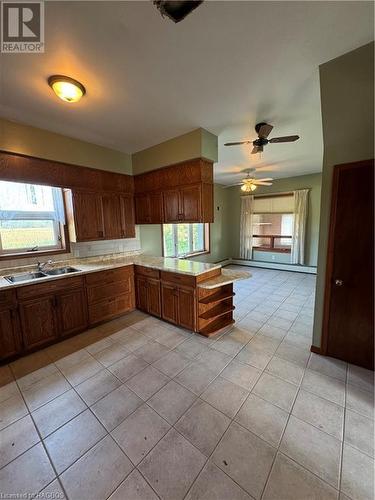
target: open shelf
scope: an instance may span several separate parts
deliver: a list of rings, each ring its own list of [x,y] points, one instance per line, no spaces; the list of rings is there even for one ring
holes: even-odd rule
[[[225,304],[219,303],[219,304],[212,308],[200,314],[199,317],[200,318],[207,320],[215,318],[231,312],[236,308],[230,303],[231,304]]]
[[[215,334],[216,333],[223,328],[228,326],[234,323],[235,322],[232,318],[231,312],[230,314],[229,312],[228,317],[221,316],[217,318],[202,329],[201,329],[199,333],[203,335],[208,337]]]
[[[210,304],[216,302],[220,302],[229,298],[235,297],[235,293],[231,290],[229,291],[220,289],[220,290],[211,295],[204,297],[199,300],[199,303],[204,304]]]

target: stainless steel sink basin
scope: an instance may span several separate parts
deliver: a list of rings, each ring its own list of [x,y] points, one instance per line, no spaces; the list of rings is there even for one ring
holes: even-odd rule
[[[45,274],[49,276],[54,276],[59,275],[72,273],[77,272],[80,270],[75,268],[68,266],[65,267],[57,268],[49,270],[44,271]]]
[[[8,282],[12,283],[16,283],[31,280],[37,279],[44,278],[48,275],[42,272],[35,272],[33,273],[29,273],[21,274],[13,276],[6,276],[5,278]]]

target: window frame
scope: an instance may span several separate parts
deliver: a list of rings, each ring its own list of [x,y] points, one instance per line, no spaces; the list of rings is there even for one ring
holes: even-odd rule
[[[33,250],[34,247],[28,248],[19,248],[11,250],[3,250],[0,236],[0,261],[5,260],[30,257],[36,255],[50,255],[66,253],[70,253],[70,245],[67,225],[52,219],[55,212],[29,211],[12,211],[14,215],[12,220],[41,220],[45,221],[52,220],[55,237],[58,244],[49,246],[38,247],[38,249]],[[65,199],[63,193],[63,188],[58,188],[61,189],[64,207],[65,217],[66,220],[66,214]],[[18,182],[21,184],[30,184],[26,182]],[[9,182],[7,179],[5,182]],[[32,183],[33,185],[37,183]],[[52,188],[53,186],[48,186]]]
[[[180,256],[167,257],[165,256],[164,239],[164,225],[166,224],[161,224],[161,228],[162,250],[162,256],[168,258],[173,258],[186,259],[190,257],[193,257],[206,254],[210,254],[210,223],[201,223],[185,223],[190,225],[192,230],[192,224],[203,224],[204,228],[203,235],[204,250],[201,250],[194,252],[189,253],[179,257]],[[176,234],[177,228],[178,223],[170,223],[173,227],[174,234]],[[175,246],[176,249],[176,243]]]

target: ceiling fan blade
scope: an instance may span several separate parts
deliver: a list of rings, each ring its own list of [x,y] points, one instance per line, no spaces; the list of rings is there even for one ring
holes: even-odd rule
[[[262,152],[263,151],[263,147],[261,146],[254,146],[251,152],[251,154],[255,154],[259,152]]]
[[[253,184],[261,186],[272,186],[272,182],[267,182],[257,181],[253,181]]]
[[[224,146],[231,146],[235,145],[248,144],[252,142],[253,141],[242,141],[240,142],[233,142],[225,143]]]
[[[273,127],[274,126],[267,124],[265,124],[261,126],[258,133],[258,136],[262,138],[267,138],[271,131],[272,131]]]
[[[238,182],[240,183],[237,183],[229,185],[226,185],[225,184],[224,189],[236,186],[242,185],[242,182]]]
[[[254,179],[261,182],[266,182],[273,181],[273,178],[261,178],[259,179]]]
[[[289,142],[293,142],[299,139],[299,136],[297,135],[292,135],[290,136],[276,137],[269,140],[270,143],[278,143]]]

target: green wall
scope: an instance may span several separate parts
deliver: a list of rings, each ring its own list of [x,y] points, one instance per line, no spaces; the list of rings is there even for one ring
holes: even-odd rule
[[[320,346],[324,298],[326,264],[329,224],[333,167],[338,164],[374,158],[374,43],[370,43],[320,66],[320,82],[324,147],[319,247],[313,342],[314,346]]]
[[[229,235],[229,229],[231,221],[231,213],[229,205],[229,190],[224,188],[220,185],[215,184],[214,189],[214,223],[210,224],[210,248],[211,250],[209,254],[197,256],[193,259],[203,262],[218,262],[227,259],[230,255],[231,249]],[[142,250],[149,255],[162,256],[162,234],[160,225],[140,225],[140,237]]]
[[[215,162],[217,161],[217,136],[201,128],[199,128],[188,133],[171,139],[136,153],[132,154],[133,174],[135,175],[140,173],[150,171],[165,166],[191,159],[202,157],[209,159]]]
[[[279,193],[308,188],[310,189],[307,225],[306,232],[306,260],[305,265],[310,266],[317,266],[320,207],[321,173],[307,175],[273,180],[273,186],[267,187],[258,187],[255,194],[270,194]],[[234,259],[239,257],[240,214],[240,198],[241,192],[240,187],[233,187],[226,190],[229,192],[228,207],[231,213],[229,232],[231,244],[231,255]],[[257,252],[255,260],[278,262],[289,262],[289,258],[282,254],[265,254],[264,252]],[[276,258],[272,261],[272,255]]]
[[[2,119],[0,119],[0,149],[5,151],[14,152],[47,159],[80,165],[125,174],[132,174],[132,160],[131,155],[65,136],[34,127]]]

